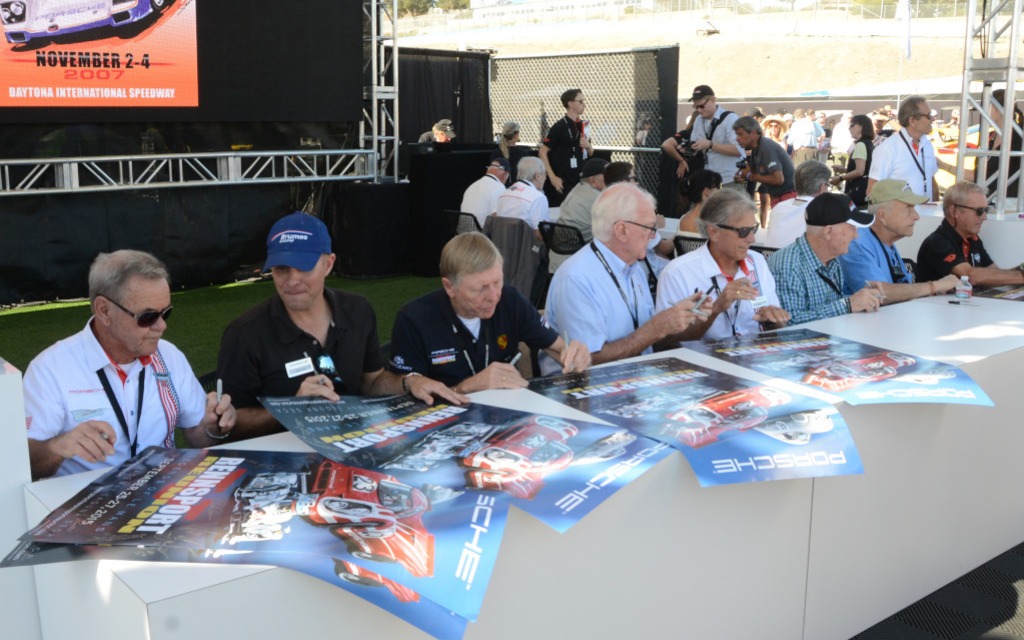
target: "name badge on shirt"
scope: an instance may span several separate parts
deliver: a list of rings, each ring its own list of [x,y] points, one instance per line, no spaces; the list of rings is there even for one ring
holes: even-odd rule
[[[570,168],[575,169],[577,168],[577,160],[574,156],[570,160]]]
[[[750,301],[754,310],[757,310],[763,307],[768,306],[768,302],[765,296],[761,295]]]
[[[293,378],[302,375],[316,373],[311,358],[307,356],[291,362],[285,363],[286,371],[289,378]]]

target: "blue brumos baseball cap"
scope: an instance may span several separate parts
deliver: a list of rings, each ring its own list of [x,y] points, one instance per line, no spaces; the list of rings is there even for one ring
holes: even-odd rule
[[[267,238],[267,258],[264,267],[264,272],[276,266],[287,266],[303,271],[311,271],[317,263],[321,255],[331,253],[331,237],[325,224],[319,219],[311,215],[297,211],[278,220],[271,229]]]

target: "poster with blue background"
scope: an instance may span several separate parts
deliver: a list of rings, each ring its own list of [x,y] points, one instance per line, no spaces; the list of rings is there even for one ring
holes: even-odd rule
[[[337,463],[317,454],[221,450],[181,450],[150,447],[128,462],[89,485],[23,537],[37,541],[82,544],[140,545],[149,547],[210,550],[216,557],[241,559],[248,552],[299,553],[339,560],[408,589],[470,621],[478,615],[504,530],[508,505],[501,495],[446,491],[441,487],[407,485],[388,474]]]
[[[850,404],[929,403],[993,406],[991,399],[967,374],[957,367],[804,329],[793,330],[694,344],[692,348],[722,360],[766,374],[834,394]]]
[[[428,486],[454,492],[481,492],[496,499],[510,499],[520,508],[563,533],[620,488],[635,479],[670,452],[667,447],[614,426],[529,413],[477,404],[458,406],[442,404],[427,406],[407,396],[388,398],[343,397],[338,403],[316,398],[261,398],[261,402],[283,425],[324,456],[341,463],[381,470],[413,486]]]
[[[593,368],[585,372],[532,380],[529,388],[546,396],[650,438],[667,443],[684,454],[702,486],[863,473],[863,467],[846,423],[833,407],[817,399],[800,396],[766,385],[758,384],[671,358]]]

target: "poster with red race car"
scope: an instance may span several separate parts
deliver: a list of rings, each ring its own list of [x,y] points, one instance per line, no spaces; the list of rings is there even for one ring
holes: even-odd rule
[[[478,405],[455,406],[443,404],[428,406],[408,396],[385,398],[343,397],[337,404],[316,398],[260,398],[264,406],[285,426],[322,455],[345,464],[376,469],[417,487],[425,483],[457,492],[476,491],[502,499],[512,499],[516,505],[557,530],[566,531],[610,495],[640,475],[669,452],[667,447],[617,427]]]
[[[832,406],[818,399],[799,396],[768,385],[758,384],[671,358],[593,368],[585,372],[535,379],[530,384],[530,389],[570,406],[676,448],[684,453],[702,486],[863,473],[863,467],[845,421]]]
[[[694,344],[692,348],[724,361],[836,395],[850,404],[923,403],[957,404],[992,406],[990,398],[967,374],[957,367],[804,329],[793,330]]]
[[[436,638],[444,640],[458,640],[464,636],[468,621],[436,604],[404,586],[342,559],[293,551],[285,552],[187,549],[183,548],[138,546],[102,546],[36,542],[24,539],[0,564],[0,568],[88,560],[103,560],[218,564],[265,565],[287,568],[313,576],[372,603]]]
[[[34,541],[100,545],[138,545],[156,548],[199,549],[242,562],[247,552],[301,553],[337,559],[353,566],[351,582],[392,581],[468,620],[476,618],[493,568],[506,519],[507,503],[496,496],[454,491],[426,484],[410,486],[388,473],[362,469],[328,460],[317,454],[218,450],[180,450],[151,447],[83,490],[23,537]]]

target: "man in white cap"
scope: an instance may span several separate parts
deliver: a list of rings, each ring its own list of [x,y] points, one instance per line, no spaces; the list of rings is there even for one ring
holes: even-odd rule
[[[873,220],[870,214],[860,212],[846,194],[826,192],[814,198],[806,207],[806,232],[793,243],[774,253],[769,259],[769,267],[776,281],[776,291],[782,307],[791,314],[791,325],[850,313],[878,311],[883,294],[875,285],[867,286],[848,296],[844,294],[844,279],[838,257],[845,254],[859,227],[869,227]]]
[[[272,272],[276,293],[269,299],[257,305],[229,324],[223,336],[218,361],[218,373],[238,407],[237,423],[232,433],[236,440],[282,431],[282,427],[258,401],[258,397],[317,396],[336,401],[341,395],[386,395],[408,393],[430,404],[435,396],[459,404],[467,399],[441,383],[412,372],[404,376],[385,371],[374,310],[364,297],[325,287],[325,279],[332,272],[336,257],[331,251],[331,238],[324,223],[311,215],[296,212],[277,220],[268,235],[266,269]]]
[[[844,292],[849,296],[866,282],[872,282],[885,293],[885,303],[893,303],[949,291],[957,285],[958,278],[952,274],[931,282],[915,282],[914,274],[909,271],[895,243],[899,239],[912,236],[916,221],[920,218],[914,205],[925,203],[928,199],[915,193],[904,180],[885,179],[877,182],[870,197],[869,213],[874,216],[874,221],[869,228],[859,228],[857,237],[851,242],[847,253],[839,257],[844,277]]]

